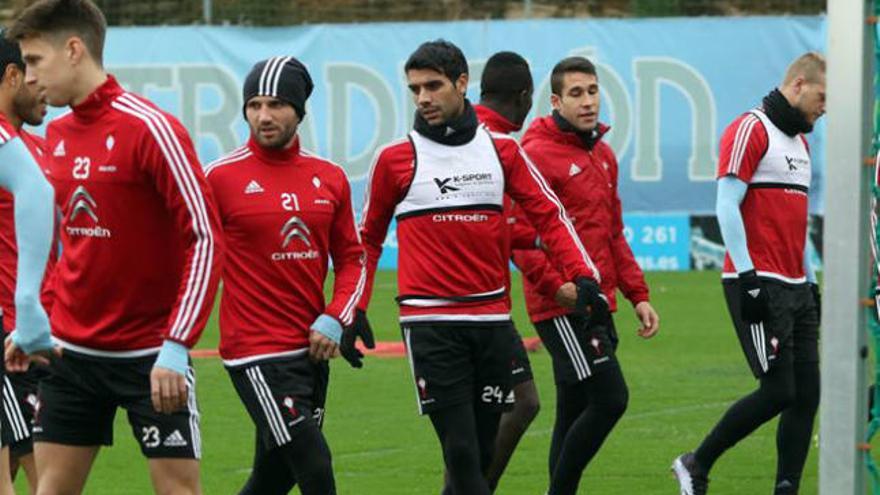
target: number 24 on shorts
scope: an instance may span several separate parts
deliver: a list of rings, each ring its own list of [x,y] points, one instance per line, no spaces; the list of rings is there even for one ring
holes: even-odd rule
[[[505,397],[501,386],[492,386],[488,385],[483,388],[483,392],[481,398],[484,403],[496,403],[500,404],[504,402]]]

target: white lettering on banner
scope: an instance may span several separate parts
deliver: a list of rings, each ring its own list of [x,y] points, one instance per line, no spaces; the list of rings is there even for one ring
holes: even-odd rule
[[[636,261],[642,269],[647,271],[652,270],[678,270],[682,268],[677,257],[675,256],[636,256]]]
[[[631,70],[636,96],[631,95],[630,85],[613,66],[601,60],[595,46],[573,48],[569,53],[586,55],[596,62],[603,99],[612,128],[606,140],[620,157],[625,153],[634,138],[636,151],[630,165],[630,178],[637,182],[663,181],[663,161],[660,153],[661,89],[675,91],[687,101],[691,117],[690,155],[688,161],[688,178],[692,181],[713,180],[716,163],[717,113],[713,89],[699,70],[680,59],[668,57],[634,57]],[[322,117],[305,119],[299,133],[305,149],[327,149],[330,160],[345,164],[350,180],[357,180],[365,176],[375,150],[409,127],[414,107],[407,86],[400,85],[404,104],[399,106],[393,92],[398,83],[373,67],[347,61],[332,61],[312,68],[313,76],[323,73],[328,93],[323,111],[308,112]],[[204,152],[206,160],[235,147],[240,140],[235,129],[240,117],[240,83],[235,71],[225,64],[167,64],[146,66],[126,65],[110,67],[120,81],[131,91],[144,94],[149,89],[177,93],[180,103],[176,112],[201,148],[203,139],[212,151]],[[535,115],[549,114],[550,76],[537,85]],[[471,62],[472,74],[478,73],[485,61]],[[365,99],[366,105],[359,105],[358,97]],[[316,129],[325,129],[320,137]],[[205,92],[213,93],[209,99]]]

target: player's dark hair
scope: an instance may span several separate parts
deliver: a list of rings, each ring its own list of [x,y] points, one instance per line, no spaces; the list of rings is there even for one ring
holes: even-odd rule
[[[102,65],[104,44],[107,25],[105,17],[99,8],[90,0],[39,0],[22,11],[10,29],[8,35],[11,39],[18,40],[42,35],[55,36],[77,36],[82,40],[92,57],[98,64]]]
[[[404,71],[430,69],[442,73],[454,83],[463,74],[468,74],[468,67],[466,59],[461,50],[454,44],[442,39],[422,43],[409,57],[404,67]]]
[[[528,63],[523,57],[516,53],[508,51],[502,51],[491,56],[486,63],[481,78],[481,98],[504,102],[509,102],[519,97],[523,91],[527,91],[533,87],[533,81]]]
[[[584,57],[576,56],[563,59],[554,66],[551,75],[551,92],[560,97],[563,90],[564,77],[566,73],[577,72],[589,75],[597,76],[595,65],[591,61]]]
[[[11,39],[6,36],[6,30],[0,29],[0,77],[1,79],[8,65],[13,64],[23,71],[25,70],[25,65],[23,61],[19,45],[17,41]]]

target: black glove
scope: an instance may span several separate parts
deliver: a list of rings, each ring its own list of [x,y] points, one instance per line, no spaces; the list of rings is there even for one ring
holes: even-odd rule
[[[741,315],[743,320],[748,323],[757,323],[764,322],[769,315],[769,297],[763,283],[757,276],[755,270],[750,270],[739,274],[739,280],[741,296]]]
[[[358,336],[368,349],[375,348],[374,336],[365,311],[357,309],[353,323],[349,326],[344,328],[339,348],[341,354],[350,364],[353,368],[361,368],[363,365],[362,359],[364,356],[362,352],[356,348],[355,343]]]
[[[609,317],[609,309],[607,301],[603,297],[601,289],[599,285],[595,280],[585,277],[578,277],[575,281],[577,292],[577,300],[574,308],[576,312],[586,315],[588,323],[599,323],[607,321]]]
[[[809,285],[812,295],[814,301],[816,305],[817,311],[817,318],[821,324],[821,315],[822,307],[821,294],[819,286],[817,283],[809,283]]]

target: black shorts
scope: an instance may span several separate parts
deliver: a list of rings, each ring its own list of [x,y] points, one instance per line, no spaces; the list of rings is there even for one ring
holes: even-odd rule
[[[494,409],[505,410],[511,408],[507,398],[511,389],[512,323],[508,322],[501,325],[458,324],[452,323],[422,323],[402,326],[402,332],[415,383],[419,413],[426,414],[448,407],[465,403],[473,403]]]
[[[606,370],[620,367],[616,357],[617,335],[613,321],[610,317],[604,324],[593,324],[587,327],[585,317],[579,315],[569,314],[534,323],[538,333],[551,356],[553,364],[555,383],[567,385],[582,381]]]
[[[511,363],[511,387],[515,387],[520,384],[533,380],[533,374],[527,352],[521,336],[513,324],[511,324],[512,349],[513,353]]]
[[[760,324],[749,324],[742,320],[741,315],[740,289],[738,280],[723,280],[723,288],[727,305],[741,345],[754,376],[758,378],[775,366],[786,365],[796,362],[819,362],[819,318],[818,309],[808,284],[792,285],[766,279],[762,280],[769,299],[770,317]]]
[[[45,373],[42,369],[32,366],[25,373],[5,373],[5,361],[3,365],[2,396],[3,409],[2,414],[2,430],[0,430],[0,445],[10,448],[10,455],[14,458],[22,457],[33,452],[33,438],[32,434],[33,420],[37,399],[37,387],[38,379]],[[4,330],[2,334],[4,341],[7,336],[5,329],[2,325],[2,312],[0,312],[0,325]]]
[[[266,449],[271,449],[291,442],[293,437],[303,428],[315,424],[320,428],[323,422],[329,379],[329,364],[325,361],[314,364],[305,353],[299,356],[267,360],[227,368],[235,388],[257,428],[257,435]]]
[[[10,447],[10,455],[14,458],[22,457],[33,452],[33,439],[32,435],[33,421],[37,403],[37,394],[38,380],[44,373],[43,369],[32,365],[28,371],[23,373],[8,373],[4,378],[4,437],[7,433],[7,425],[9,425],[8,432],[11,438],[8,444],[4,438],[3,445]],[[12,400],[7,400],[8,396]]]
[[[49,374],[39,382],[38,403],[33,429],[35,442],[49,442],[75,446],[87,446],[112,445],[114,416],[118,407],[125,408],[134,435],[145,458],[180,458],[199,459],[201,455],[201,441],[199,427],[199,414],[195,397],[195,374],[191,366],[186,374],[189,396],[186,407],[172,414],[164,414],[154,410],[151,399],[150,373],[156,359],[155,355],[133,358],[113,358],[88,356],[65,348],[62,358],[53,359]]]

